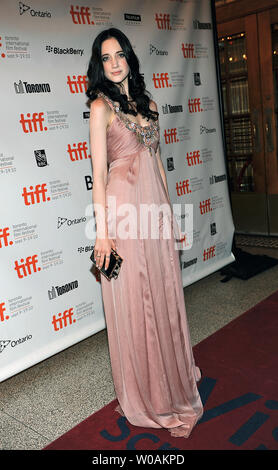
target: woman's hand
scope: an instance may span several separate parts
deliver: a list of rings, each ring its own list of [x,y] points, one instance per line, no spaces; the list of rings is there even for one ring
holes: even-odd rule
[[[104,257],[105,259],[105,265],[104,269],[106,270],[108,267],[110,262],[110,258],[111,248],[113,248],[116,252],[116,244],[114,240],[112,239],[106,238],[100,239],[102,238],[96,238],[94,253],[95,258],[97,267],[102,268],[104,261]]]

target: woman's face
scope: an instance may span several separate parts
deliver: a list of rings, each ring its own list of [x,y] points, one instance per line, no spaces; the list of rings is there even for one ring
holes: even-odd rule
[[[101,56],[105,77],[116,84],[121,82],[128,76],[129,70],[129,66],[126,60],[125,56],[119,43],[115,38],[111,38],[103,41],[101,48]]]

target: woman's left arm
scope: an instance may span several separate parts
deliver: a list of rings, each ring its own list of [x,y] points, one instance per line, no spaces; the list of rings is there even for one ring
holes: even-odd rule
[[[161,159],[160,150],[160,145],[159,145],[156,152],[156,157],[157,161],[161,176],[162,179],[165,187],[165,190],[170,204],[170,202],[169,192],[168,188],[166,175],[163,164]],[[157,112],[157,106],[155,102],[154,101],[150,101],[150,109]]]
[[[166,175],[163,164],[161,159],[160,150],[160,146],[158,146],[158,148],[156,152],[156,157],[158,165],[160,172],[165,188],[166,192],[169,202],[170,203],[169,191],[168,188]]]

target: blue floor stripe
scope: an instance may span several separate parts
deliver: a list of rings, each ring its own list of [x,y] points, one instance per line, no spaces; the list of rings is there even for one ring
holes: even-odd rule
[[[234,444],[238,446],[240,446],[246,442],[266,421],[269,417],[270,416],[260,412],[256,412],[248,421],[241,426],[235,434],[230,437],[229,441]]]
[[[261,396],[253,393],[248,393],[243,395],[232,400],[226,402],[216,407],[209,410],[205,411],[202,418],[199,422],[199,424],[210,420],[221,415],[239,408],[257,400],[261,398]]]

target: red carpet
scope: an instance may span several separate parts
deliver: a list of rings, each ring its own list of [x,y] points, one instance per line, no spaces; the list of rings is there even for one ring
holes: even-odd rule
[[[131,425],[115,411],[116,401],[114,401],[85,420],[45,448],[51,450],[127,450],[169,450],[173,449],[210,450],[250,450],[261,449],[278,450],[278,356],[277,352],[278,336],[278,292],[272,295],[194,347],[195,362],[201,367],[203,374],[199,387],[205,410],[203,418],[197,425],[189,438],[172,438],[168,431],[146,428],[139,428]]]

